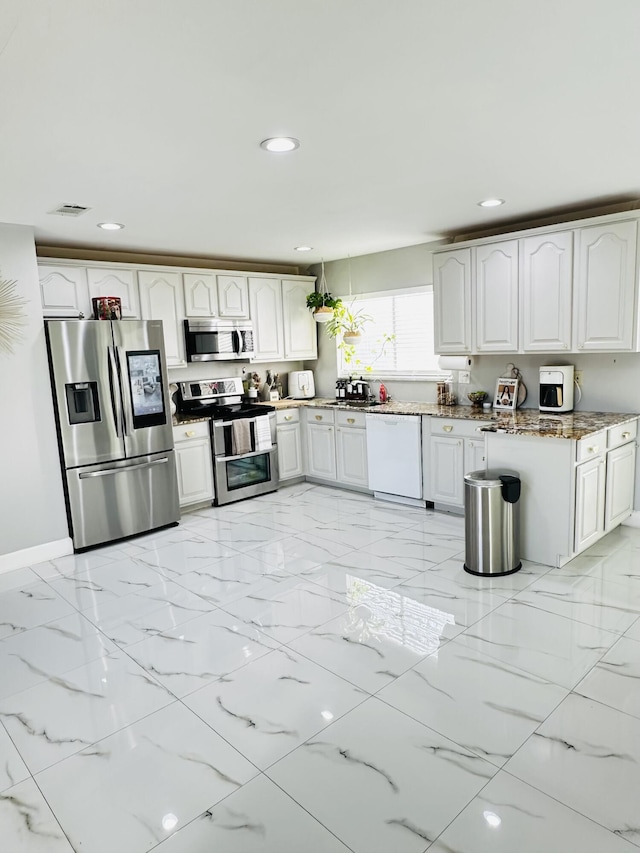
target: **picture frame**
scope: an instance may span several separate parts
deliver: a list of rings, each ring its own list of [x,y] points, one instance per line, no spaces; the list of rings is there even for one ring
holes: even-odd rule
[[[497,380],[493,403],[493,409],[515,411],[517,405],[519,378],[504,377]]]

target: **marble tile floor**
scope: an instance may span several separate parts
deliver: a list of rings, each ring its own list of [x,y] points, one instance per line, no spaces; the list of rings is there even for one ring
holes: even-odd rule
[[[369,496],[301,483],[251,501],[188,513],[176,528],[0,575],[0,850],[4,853],[351,853],[628,853],[640,849],[640,530],[620,527],[561,570],[528,563],[517,574],[489,580],[463,572],[464,529],[461,518],[375,501]]]

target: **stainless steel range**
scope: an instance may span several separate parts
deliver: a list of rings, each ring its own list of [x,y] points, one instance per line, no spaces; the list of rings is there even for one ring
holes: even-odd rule
[[[178,383],[177,409],[183,414],[212,418],[210,423],[215,491],[215,505],[221,505],[275,491],[278,486],[278,475],[275,410],[273,406],[248,404],[242,401],[243,388],[241,377]]]

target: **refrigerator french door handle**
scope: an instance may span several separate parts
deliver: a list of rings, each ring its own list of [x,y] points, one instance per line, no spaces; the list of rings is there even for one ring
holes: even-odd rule
[[[128,374],[123,366],[123,362],[120,355],[121,347],[115,347],[115,351],[118,371],[118,375],[121,389],[122,413],[123,431],[123,435],[128,436],[130,432],[128,423],[126,406],[124,404],[124,396],[127,392],[125,386],[125,380],[130,382]]]
[[[81,473],[79,475],[79,479],[86,479],[106,476],[129,472],[133,470],[139,470],[168,463],[168,457],[148,462],[93,472]]]
[[[113,347],[107,347],[108,357],[108,366],[109,388],[112,410],[115,426],[116,435],[119,437],[123,434],[121,426],[123,417],[121,401],[120,378]]]

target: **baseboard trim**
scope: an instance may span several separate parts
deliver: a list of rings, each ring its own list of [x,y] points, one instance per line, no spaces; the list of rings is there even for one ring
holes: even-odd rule
[[[621,523],[623,526],[627,526],[636,528],[640,528],[640,511],[633,511],[630,516]]]
[[[0,574],[64,556],[74,553],[72,539],[68,537],[63,539],[50,542],[6,554],[0,556]]]

